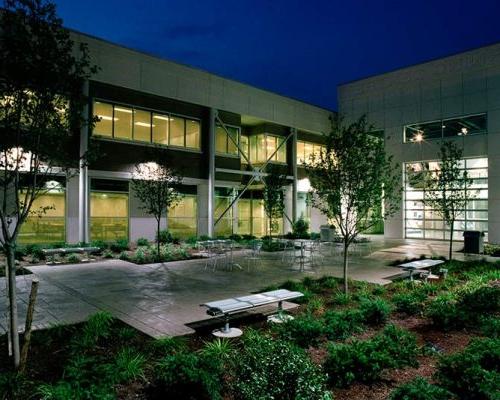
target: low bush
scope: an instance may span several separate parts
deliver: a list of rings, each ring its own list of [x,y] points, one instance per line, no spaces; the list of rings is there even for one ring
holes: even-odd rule
[[[137,246],[149,246],[149,244],[150,244],[148,239],[143,237],[142,237],[138,239],[137,240]]]
[[[220,376],[209,368],[204,362],[203,358],[194,353],[187,353],[182,352],[168,355],[159,361],[154,368],[155,374],[152,384],[147,390],[148,398],[153,400],[158,399],[158,400],[167,398],[191,400],[201,400],[222,399],[220,394],[222,387]]]
[[[104,259],[110,259],[114,258],[113,252],[109,250],[105,250],[102,255]]]
[[[112,380],[118,382],[126,382],[139,379],[145,379],[144,372],[144,368],[146,360],[145,356],[129,348],[124,348],[118,352],[115,359],[110,372],[113,376]]]
[[[348,292],[347,294],[342,292],[335,292],[332,297],[332,304],[337,305],[343,306],[348,304],[353,300],[351,295]]]
[[[119,255],[119,259],[125,261],[131,261],[129,254],[126,251],[122,251]]]
[[[81,262],[81,259],[79,255],[77,254],[71,254],[67,256],[66,261],[67,262],[71,264],[76,264]]]
[[[305,348],[317,345],[324,331],[324,326],[321,320],[309,314],[298,316],[282,324],[276,324],[276,330],[278,333],[280,338],[292,341],[299,346]]]
[[[173,237],[169,231],[165,229],[166,230],[160,230],[157,234],[157,241],[162,244],[171,243],[173,242]]]
[[[44,260],[45,259],[45,255],[42,250],[42,248],[40,245],[36,244],[30,244],[26,246],[26,253],[34,258],[36,258],[40,260]]]
[[[463,308],[467,311],[473,313],[485,313],[496,312],[500,310],[500,286],[490,285],[492,286],[483,286],[473,291],[464,293],[460,298],[456,306]]]
[[[386,322],[391,311],[391,307],[389,303],[382,299],[377,297],[373,299],[366,298],[361,300],[359,308],[363,322],[369,325],[380,325]]]
[[[128,240],[124,239],[120,239],[113,242],[109,245],[110,250],[116,253],[118,253],[129,250],[129,244]]]
[[[362,316],[359,310],[347,310],[343,311],[328,311],[323,315],[324,323],[324,332],[329,340],[342,340],[346,339],[352,335],[363,331]]]
[[[109,248],[109,244],[106,242],[102,240],[94,240],[90,242],[90,246],[93,247],[98,247],[101,251],[105,250]],[[82,247],[84,247],[83,245]]]
[[[474,339],[469,346],[462,351],[442,358],[438,364],[438,370],[436,374],[436,379],[440,385],[457,395],[460,399],[467,400],[497,400],[500,392],[500,339]]]
[[[109,312],[101,311],[90,316],[84,325],[81,334],[74,338],[74,342],[78,347],[89,348],[97,344],[100,339],[104,339],[109,337],[111,333],[111,329],[113,321],[113,317]]]
[[[25,375],[18,373],[10,371],[6,371],[4,372],[0,372],[0,400],[20,399],[24,398],[23,395],[27,391],[29,387],[29,383]]]
[[[329,353],[323,369],[328,373],[330,382],[333,386],[342,387],[347,386],[356,381],[370,383],[380,379],[381,373],[387,369],[400,368],[406,366],[418,366],[417,359],[418,349],[415,335],[390,324],[380,333],[371,339],[363,341],[354,340],[348,344],[336,344],[329,347]]]
[[[243,342],[243,348],[239,351],[232,379],[232,388],[235,398],[243,400],[266,399],[277,399],[290,400],[294,399],[309,400],[332,400],[331,394],[325,389],[325,377],[319,368],[315,366],[304,351],[291,343],[261,335],[253,332],[245,335]]]
[[[480,319],[480,328],[483,335],[490,338],[500,338],[500,319],[496,316],[485,316]]]
[[[388,400],[449,400],[453,397],[451,393],[444,389],[436,385],[431,384],[421,376],[409,382],[404,384],[393,390]]]
[[[487,255],[494,257],[500,257],[500,245],[496,244],[485,244],[484,247],[484,254]]]
[[[268,238],[264,239],[263,237],[262,247],[262,251],[270,252],[274,252],[281,251],[284,249],[284,244],[280,242],[274,241]]]
[[[424,293],[417,291],[413,291],[406,293],[397,293],[392,297],[392,301],[395,306],[397,311],[405,313],[409,315],[415,315],[419,314],[423,311],[424,307],[424,303],[427,297]]]
[[[467,318],[466,312],[458,307],[456,298],[451,292],[437,296],[428,306],[426,312],[427,317],[429,317],[434,325],[439,329],[448,330],[461,327],[465,325]]]

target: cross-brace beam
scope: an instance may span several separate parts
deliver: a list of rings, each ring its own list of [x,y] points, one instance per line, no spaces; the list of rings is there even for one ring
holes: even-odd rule
[[[280,149],[283,146],[287,143],[289,139],[293,137],[294,133],[290,133],[280,144],[268,158],[265,163],[258,167],[254,167],[247,156],[242,150],[237,142],[229,133],[225,125],[217,114],[217,120],[220,125],[224,130],[230,139],[237,148],[239,152],[247,162],[253,171],[254,173],[247,183],[230,204],[223,212],[215,222],[214,225],[215,226],[222,220],[225,215],[234,205],[242,196],[255,180],[256,178],[260,176],[270,162]],[[290,218],[285,214],[286,218],[291,222]],[[262,182],[265,184],[265,181]]]

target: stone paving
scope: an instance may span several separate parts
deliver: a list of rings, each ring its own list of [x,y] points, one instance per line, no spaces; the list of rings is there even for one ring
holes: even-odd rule
[[[256,268],[246,269],[244,254],[235,257],[244,266],[243,270],[204,270],[204,260],[194,260],[146,265],[139,265],[119,260],[110,260],[86,264],[29,267],[33,274],[17,276],[18,302],[20,324],[23,328],[31,281],[36,276],[40,281],[34,323],[34,329],[42,329],[58,324],[69,324],[83,321],[90,315],[100,310],[107,310],[116,317],[147,334],[154,337],[185,335],[194,331],[185,324],[207,319],[206,310],[198,305],[204,302],[248,294],[289,279],[301,279],[305,276],[319,277],[325,275],[342,277],[341,257],[328,257],[322,267],[317,267],[312,271],[299,272],[297,268],[283,265],[280,253],[263,253],[263,263]],[[447,254],[447,246],[441,242],[387,240],[375,239],[369,246],[362,245],[362,253],[350,257],[349,274],[352,279],[381,284],[389,283],[389,278],[402,272],[398,269],[387,265],[390,261],[425,254],[434,256]],[[0,331],[6,331],[7,304],[3,300],[0,304]],[[0,296],[5,297],[5,278],[0,279]],[[463,254],[457,253],[457,258],[463,258]]]

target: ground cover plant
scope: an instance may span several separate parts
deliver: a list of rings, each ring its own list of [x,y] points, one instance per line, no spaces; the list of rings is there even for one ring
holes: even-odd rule
[[[298,309],[292,311],[295,319],[284,324],[270,325],[258,319],[243,323],[244,337],[234,340],[212,339],[209,328],[189,337],[155,340],[145,336],[102,312],[93,316],[86,323],[34,332],[27,370],[24,375],[15,374],[9,369],[5,354],[0,354],[0,399],[161,399],[166,398],[199,399],[350,399],[372,400],[427,399],[498,399],[500,376],[499,306],[498,297],[500,274],[498,265],[484,262],[455,262],[447,263],[449,275],[446,280],[434,283],[414,283],[399,281],[385,287],[352,281],[350,295],[342,294],[342,281],[333,277],[307,278],[300,281],[288,281],[279,286],[306,293]],[[4,336],[1,345],[6,346]]]

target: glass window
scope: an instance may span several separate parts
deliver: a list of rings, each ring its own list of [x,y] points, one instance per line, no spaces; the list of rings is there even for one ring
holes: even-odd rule
[[[44,243],[65,242],[65,191],[63,185],[58,182],[53,181],[49,181],[53,188],[42,194],[35,199],[31,208],[31,213],[21,227],[19,235],[19,242],[24,244],[29,243]],[[46,212],[41,212],[44,208]],[[23,192],[19,193],[22,197]]]
[[[184,195],[180,201],[176,206],[170,208],[168,214],[168,229],[174,237],[185,239],[192,236],[196,236],[197,232],[197,196],[190,194],[188,195]]]
[[[254,163],[258,161],[257,142],[257,136],[252,136],[249,138],[250,142],[249,146],[250,156],[250,160],[253,164]]]
[[[297,144],[297,162],[299,165],[304,163],[305,161],[304,152],[305,154],[305,143],[302,141],[298,141]]]
[[[405,164],[405,233],[407,238],[421,238],[445,240],[449,235],[449,228],[435,210],[423,205],[422,201],[425,196],[425,176],[439,170],[439,162],[433,162]],[[486,167],[489,161],[485,158],[480,159],[466,159],[461,162],[461,167],[467,167],[468,174],[472,177],[476,171],[480,171],[480,177],[473,180],[473,184],[469,190],[475,198],[469,201],[465,209],[455,223],[454,230],[458,231],[454,235],[454,240],[462,240],[461,232],[466,229],[476,229],[484,231],[487,236],[488,224],[488,183],[487,178],[488,172]]]
[[[168,143],[169,122],[170,118],[166,115],[157,114],[153,114],[153,142],[160,144],[167,145]]]
[[[230,236],[233,232],[233,212],[232,208],[228,210],[225,214],[223,214],[225,210],[229,207],[231,203],[233,198],[230,194],[230,190],[222,189],[217,189],[216,192],[215,201],[214,220],[217,221],[222,215],[222,217],[216,225],[214,229],[216,236]]]
[[[270,159],[274,161],[276,161],[276,154],[274,154],[276,150],[276,137],[272,136],[266,136],[266,150],[267,154],[266,155],[266,159]]]
[[[280,162],[286,163],[286,146],[285,139],[283,138],[277,138],[277,145],[280,146],[277,153],[277,161]]]
[[[196,120],[186,120],[186,147],[199,149],[200,147],[200,122]]]
[[[237,204],[238,212],[238,234],[243,235],[245,234],[248,235],[252,234],[251,221],[251,199],[240,199]]]
[[[216,126],[216,130],[215,135],[216,133],[215,142],[215,146],[216,152],[221,153],[226,153],[227,151],[227,137],[226,133],[222,127],[220,126]]]
[[[134,109],[134,140],[147,142],[151,142],[151,113],[147,111],[140,110]]]
[[[227,127],[229,133],[228,142],[228,153],[238,155],[238,149],[235,143],[239,144],[238,140],[239,134],[239,129],[235,127]]]
[[[99,121],[95,123],[94,130],[94,134],[102,136],[112,137],[113,123],[113,106],[110,104],[94,101],[93,106],[93,110],[94,116],[98,117]]]
[[[241,135],[240,138],[240,147],[244,154],[248,159],[249,156],[249,137],[244,135]],[[242,158],[242,162],[246,162],[245,158],[243,156]]]
[[[128,193],[121,193],[92,190],[90,198],[90,234],[92,240],[114,241],[120,239],[128,239],[128,222],[129,218],[128,205]]]
[[[185,119],[178,117],[170,117],[170,140],[169,144],[171,145],[184,147],[185,143],[184,141],[185,129]]]
[[[438,139],[444,137],[449,137],[464,136],[474,134],[482,134],[487,133],[487,121],[486,114],[482,114],[478,115],[468,116],[463,117],[447,119],[429,122],[409,125],[405,127],[404,133],[406,142],[418,142],[425,140]]]
[[[114,137],[122,139],[132,139],[132,124],[133,116],[132,109],[130,108],[119,106],[114,106]]]

